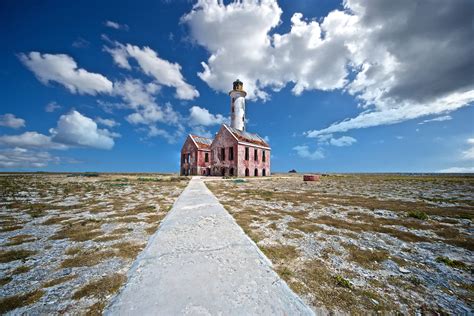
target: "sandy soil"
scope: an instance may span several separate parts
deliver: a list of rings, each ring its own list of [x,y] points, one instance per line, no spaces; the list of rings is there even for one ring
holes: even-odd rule
[[[270,258],[281,277],[314,308],[320,310],[360,314],[397,311],[406,314],[413,314],[418,312],[464,314],[473,314],[474,288],[472,272],[474,245],[472,219],[474,212],[474,177],[374,175],[334,175],[322,177],[319,182],[302,182],[302,174],[288,177],[247,178],[244,183],[236,179],[207,179],[206,183],[246,232]]]
[[[154,233],[175,200],[187,184],[188,179],[164,175],[151,174],[143,175],[60,175],[38,174],[8,175],[2,174],[0,181],[0,313],[31,314],[100,314],[107,301],[121,286],[126,280],[126,273],[135,258],[145,245],[150,235]]]

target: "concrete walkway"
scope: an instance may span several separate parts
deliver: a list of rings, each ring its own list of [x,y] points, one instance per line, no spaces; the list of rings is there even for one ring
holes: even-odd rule
[[[134,263],[129,273],[127,284],[111,302],[105,312],[106,315],[268,315],[310,315],[314,314],[288,287],[271,268],[271,263],[248,237],[208,189],[199,177],[194,177],[178,199],[162,223],[159,229],[151,238],[146,248]]]

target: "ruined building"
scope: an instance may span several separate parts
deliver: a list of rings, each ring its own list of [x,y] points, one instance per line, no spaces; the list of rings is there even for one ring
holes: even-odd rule
[[[270,167],[271,149],[268,143],[257,134],[247,132],[245,129],[245,98],[247,93],[243,89],[243,83],[237,79],[233,84],[233,88],[229,93],[231,100],[231,125],[222,124],[218,132],[213,139],[190,134],[186,139],[181,151],[180,175],[188,175],[237,176],[241,177],[248,176],[270,176]]]

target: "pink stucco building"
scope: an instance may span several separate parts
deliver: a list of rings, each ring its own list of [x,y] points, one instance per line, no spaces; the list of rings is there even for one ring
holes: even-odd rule
[[[231,125],[222,124],[218,132],[213,139],[203,137],[194,135],[188,135],[182,148],[181,153],[180,175],[186,175],[238,176],[240,177],[251,176],[268,176],[271,174],[270,169],[271,148],[267,142],[257,134],[247,132],[245,129],[245,99],[246,93],[243,89],[243,83],[237,80],[233,83],[233,89],[228,93],[231,97]]]

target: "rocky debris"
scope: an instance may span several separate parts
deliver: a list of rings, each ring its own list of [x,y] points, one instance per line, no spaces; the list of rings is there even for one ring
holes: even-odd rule
[[[16,314],[84,314],[91,308],[98,314],[111,294],[90,294],[80,300],[73,295],[90,283],[116,274],[125,275],[139,251],[146,243],[149,237],[157,228],[159,223],[186,185],[187,179],[151,175],[147,178],[127,175],[92,175],[79,176],[26,174],[0,177],[0,301],[0,313],[10,312]],[[13,300],[33,291],[39,294],[26,301]],[[14,310],[10,310],[12,306],[19,306]]]
[[[472,217],[474,213],[474,177],[377,175],[329,175],[316,182],[302,183],[300,176],[256,180],[237,186],[230,182],[208,183],[210,188],[229,211],[257,243],[261,247],[266,248],[287,245],[295,247],[298,255],[293,258],[277,259],[274,264],[287,278],[287,282],[296,290],[315,308],[324,308],[329,311],[354,313],[359,314],[380,312],[414,314],[438,313],[473,314],[472,291],[474,280],[471,272],[474,265]],[[354,288],[348,291],[341,288],[334,289],[330,280],[338,275],[347,279]],[[305,273],[312,262],[317,262],[320,272],[308,278]],[[412,212],[425,212],[428,216],[409,217]],[[310,282],[316,278],[317,286]]]

